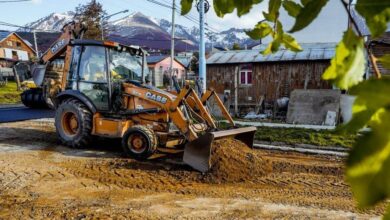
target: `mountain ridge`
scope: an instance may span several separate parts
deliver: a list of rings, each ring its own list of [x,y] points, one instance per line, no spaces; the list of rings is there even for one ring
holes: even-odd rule
[[[171,22],[165,19],[160,19],[145,15],[140,12],[134,12],[134,13],[108,23],[109,29],[112,30],[108,37],[110,40],[114,40],[126,44],[138,45],[152,49],[163,50],[169,50],[170,46],[170,42]],[[215,46],[231,48],[234,43],[239,43],[241,47],[248,46],[255,44],[256,42],[252,40],[245,34],[245,30],[236,28],[232,28],[218,33],[213,32],[209,32],[207,36],[206,43],[207,47]],[[53,13],[35,21],[26,24],[26,27],[32,28],[41,31],[60,31],[65,24],[73,19],[74,13],[70,11],[63,13]],[[178,51],[197,50],[199,40],[197,36],[199,36],[199,30],[196,26],[188,27],[176,23],[175,28],[176,47]],[[21,28],[17,31],[31,31],[27,28]]]

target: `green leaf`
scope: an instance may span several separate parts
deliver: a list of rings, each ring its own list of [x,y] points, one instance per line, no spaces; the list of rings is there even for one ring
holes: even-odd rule
[[[290,35],[286,34],[283,34],[283,43],[286,48],[290,50],[295,52],[299,52],[303,50],[302,49],[298,42]]]
[[[389,204],[386,212],[384,216],[383,215],[383,220],[390,220],[390,206]]]
[[[383,56],[379,58],[378,59],[378,60],[385,68],[390,69],[390,54],[388,54]]]
[[[269,24],[265,22],[261,22],[257,24],[254,29],[250,31],[246,31],[246,34],[254,40],[259,40],[267,36],[273,32],[273,30]]]
[[[181,15],[185,15],[189,13],[190,12],[192,8],[193,0],[181,0]]]
[[[312,0],[308,2],[305,1],[304,6],[296,17],[296,19],[295,23],[293,27],[289,32],[296,32],[301,30],[308,26],[318,15],[321,11],[324,6],[326,5],[329,0]]]
[[[238,1],[232,0],[213,0],[214,10],[219,17],[224,17],[224,15],[231,13],[236,9],[237,9],[237,14],[239,17],[250,12],[251,8],[255,5],[260,3],[264,0],[242,0]]]
[[[356,9],[358,13],[364,17],[372,35],[372,37],[376,38],[380,36],[386,31],[388,22],[390,21],[390,1],[384,0],[358,0],[356,5]]]
[[[365,81],[353,87],[349,90],[349,94],[355,96],[356,98],[352,111],[353,113],[353,117],[351,121],[347,124],[339,128],[341,130],[345,132],[349,132],[353,133],[358,131],[366,125],[370,121],[372,117],[379,109],[384,108],[390,105],[390,96],[387,94],[390,94],[390,79],[383,78],[379,80],[375,79]]]
[[[388,167],[390,167],[390,122],[390,111],[383,108],[378,110],[369,123],[372,131],[365,134],[356,141],[354,148],[353,148],[347,161],[347,181],[351,184],[351,188],[354,195],[358,202],[360,207],[368,207],[374,205],[378,202],[383,200],[390,195],[390,174],[388,171]]]
[[[264,55],[269,55],[270,53],[274,53],[278,51],[280,47],[281,43],[281,41],[278,37],[277,39],[274,39],[268,46],[265,50],[261,52]]]
[[[282,0],[270,0],[269,2],[269,6],[268,13],[263,12],[263,14],[266,20],[271,21],[269,22],[274,22],[278,19],[279,15],[279,10],[281,6],[282,2]]]
[[[378,202],[390,197],[390,172],[387,171],[390,166],[390,95],[390,79],[382,78],[384,79],[374,79],[365,81],[350,89],[350,94],[356,96],[356,100],[353,107],[353,119],[343,128],[358,130],[366,125],[370,127],[371,131],[364,133],[356,142],[351,152],[347,161],[347,169],[346,173],[347,179],[351,186],[352,191],[359,204],[360,207],[368,207],[374,205]]]
[[[343,89],[347,89],[357,84],[363,80],[364,72],[365,74],[366,61],[364,49],[364,39],[360,37],[356,36],[353,30],[349,29],[349,30],[345,32],[342,42],[341,41],[337,47],[335,57],[331,61],[331,65],[325,72],[322,77],[324,80],[328,80],[334,83],[338,88]]]
[[[280,47],[283,42],[283,33],[284,35],[283,27],[280,21],[277,20],[276,23],[275,27],[276,29],[273,33],[273,40],[268,46],[262,53],[263,55],[267,55],[271,53],[274,53],[278,51]]]
[[[291,0],[285,0],[283,3],[284,10],[285,9],[288,13],[289,15],[293,17],[297,17],[300,12],[300,11],[302,7],[298,4]]]
[[[302,5],[306,6],[304,5],[306,5],[311,1],[313,0],[301,0]]]
[[[255,5],[260,3],[264,0],[241,0],[239,1],[234,1],[237,9],[237,15],[240,17],[250,12],[250,11],[254,4]]]
[[[375,79],[365,81],[356,86],[352,87],[349,91],[350,94],[357,97],[354,105],[358,104],[358,106],[354,107],[355,112],[362,111],[365,109],[370,109],[377,110],[385,107],[390,106],[390,78],[384,78],[379,80]]]

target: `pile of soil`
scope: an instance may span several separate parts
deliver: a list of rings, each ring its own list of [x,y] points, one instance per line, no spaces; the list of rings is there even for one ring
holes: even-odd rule
[[[227,183],[250,182],[256,182],[261,177],[268,173],[272,170],[270,162],[264,159],[257,154],[258,153],[240,141],[235,139],[221,139],[214,142],[212,147],[211,168],[208,173],[205,174],[204,179],[206,182],[215,183]]]

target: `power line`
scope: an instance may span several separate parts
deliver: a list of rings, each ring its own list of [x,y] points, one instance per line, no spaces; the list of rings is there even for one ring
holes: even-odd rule
[[[199,21],[198,19],[193,17],[189,15],[181,15],[181,13],[179,11],[181,11],[181,7],[180,6],[176,6],[176,10],[177,8],[178,10],[176,13],[190,21],[198,25],[199,25]],[[167,4],[169,3],[166,1],[164,1],[166,4],[160,2],[158,2],[154,0],[145,0],[147,1],[158,5],[167,8],[172,9],[172,6],[168,5]],[[207,24],[206,23],[207,30],[214,33],[218,33],[218,30],[217,30],[209,25]]]
[[[21,26],[19,25],[13,24],[6,22],[0,21],[0,26],[4,26],[13,27],[25,29],[38,31],[45,32],[53,33],[57,33],[60,31],[50,30],[46,30],[34,28],[29,27],[25,26]]]
[[[168,5],[165,4],[154,0],[146,0],[150,2],[161,6],[164,7],[171,9],[174,8],[172,6]]]
[[[25,2],[29,2],[33,0],[0,0],[0,3],[10,3]]]

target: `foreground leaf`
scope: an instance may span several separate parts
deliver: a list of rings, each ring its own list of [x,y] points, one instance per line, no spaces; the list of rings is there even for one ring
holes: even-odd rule
[[[296,32],[301,30],[308,26],[318,15],[321,11],[324,6],[326,5],[329,0],[312,0],[310,1],[301,1],[304,5],[304,7],[300,9],[299,13],[296,17],[296,19],[295,23],[293,27],[289,32]]]
[[[282,0],[270,0],[269,2],[269,6],[268,13],[264,12],[263,13],[265,19],[271,22],[276,22],[279,16],[279,10],[281,6],[282,2]]]
[[[213,0],[214,10],[219,17],[224,17],[224,15],[231,13],[236,9],[237,9],[237,14],[239,17],[250,12],[251,8],[255,5],[260,3],[264,0],[242,0],[238,1],[234,0]]]
[[[189,13],[190,12],[192,8],[193,0],[181,0],[181,15],[185,15]]]
[[[357,84],[363,80],[364,72],[365,74],[366,60],[364,50],[364,42],[363,38],[359,37],[350,29],[344,33],[344,35],[342,42],[341,41],[337,47],[335,57],[331,61],[331,65],[325,72],[322,77],[325,80],[329,80],[335,84],[338,88],[343,89],[347,89]]]
[[[357,140],[354,147],[351,152],[347,162],[347,180],[350,184],[353,193],[358,202],[360,207],[369,207],[383,200],[390,195],[390,173],[387,171],[390,166],[390,122],[390,110],[382,108],[372,117],[369,126],[371,127],[372,131],[363,135],[362,137]]]
[[[361,15],[365,18],[367,26],[368,26],[372,35],[372,37],[376,38],[382,35],[387,29],[387,24],[389,23],[390,19],[390,1],[386,0],[358,0],[356,5],[356,9],[360,15]]]
[[[346,125],[339,128],[344,131],[350,133],[355,133],[368,124],[372,117],[379,109],[384,108],[390,105],[390,96],[387,94],[390,94],[390,79],[383,78],[379,80],[375,79],[365,81],[353,87],[349,90],[349,94],[355,96],[356,98],[355,102],[352,109],[353,113],[353,117],[351,121]]]
[[[297,42],[295,38],[294,39],[291,35],[285,34],[283,34],[283,44],[285,47],[286,48],[290,50],[295,52],[299,52],[303,50],[302,49],[298,42]]]
[[[390,69],[390,54],[388,54],[383,56],[379,58],[378,59],[378,60],[385,68]]]
[[[350,184],[353,193],[358,202],[360,207],[367,207],[372,206],[390,196],[390,173],[387,171],[390,166],[390,95],[390,79],[374,79],[365,81],[350,89],[350,94],[356,96],[356,100],[353,107],[353,119],[342,129],[348,129],[348,131],[356,131],[362,128],[366,125],[370,126],[371,131],[364,133],[356,142],[351,152],[347,161],[347,180]]]
[[[273,30],[269,24],[265,22],[261,22],[257,24],[253,30],[249,31],[246,32],[247,35],[254,40],[259,40],[267,36],[273,32]]]
[[[291,0],[285,0],[283,3],[283,8],[287,11],[289,15],[293,17],[297,17],[299,14],[302,7],[298,4]]]

